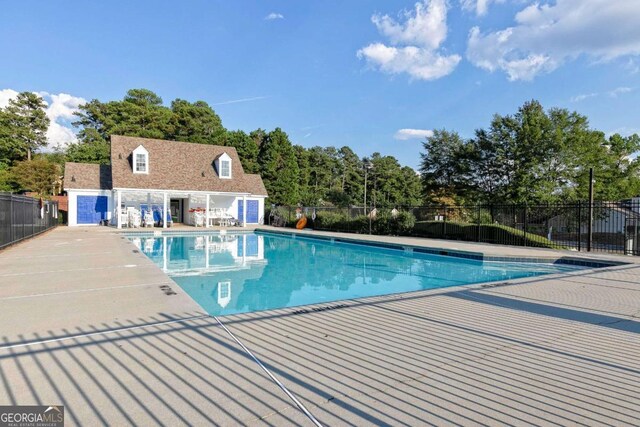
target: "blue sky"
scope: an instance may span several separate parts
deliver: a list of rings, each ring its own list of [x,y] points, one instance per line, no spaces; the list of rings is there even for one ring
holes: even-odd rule
[[[377,151],[395,156],[404,164],[417,168],[421,143],[428,131],[438,128],[454,129],[469,138],[476,128],[487,126],[494,113],[511,114],[525,101],[535,97],[546,107],[566,107],[589,116],[592,126],[608,133],[640,133],[640,25],[640,2],[627,0],[564,0],[535,2],[523,0],[329,1],[141,1],[77,2],[5,1],[1,12],[0,41],[0,106],[18,91],[41,92],[50,105],[49,115],[56,123],[49,135],[53,144],[74,139],[67,125],[74,109],[85,100],[96,98],[104,101],[122,98],[128,88],[149,88],[159,94],[168,105],[172,99],[204,100],[214,107],[228,129],[284,128],[294,142],[304,146],[349,145],[361,156]]]

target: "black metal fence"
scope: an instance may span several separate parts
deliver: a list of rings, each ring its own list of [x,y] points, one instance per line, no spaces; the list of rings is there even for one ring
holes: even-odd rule
[[[469,241],[498,244],[584,251],[593,251],[640,256],[640,198],[616,202],[582,202],[561,204],[529,205],[514,205],[432,206],[366,209],[361,207],[342,208],[328,207],[274,207],[267,215],[269,225],[294,227],[303,215],[307,218],[307,227],[320,230],[356,233],[387,234]]]
[[[42,201],[30,197],[15,195],[8,193],[0,193],[0,248],[10,245],[43,232],[57,225],[58,221],[58,206],[57,202],[47,201]]]

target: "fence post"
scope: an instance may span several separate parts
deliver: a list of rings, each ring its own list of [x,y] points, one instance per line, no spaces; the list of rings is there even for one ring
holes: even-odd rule
[[[10,235],[10,240],[8,241],[12,242],[15,240],[14,219],[13,197],[10,193],[9,197],[10,203],[9,215]]]
[[[526,204],[524,207],[523,230],[524,232],[523,245],[523,246],[527,247],[527,241],[528,221],[528,207]]]
[[[478,204],[476,208],[477,210],[477,221],[476,240],[478,242],[480,242],[480,209],[481,209],[479,205]]]
[[[593,168],[590,168],[589,179],[590,180],[589,185],[589,224],[588,233],[587,250],[589,253],[592,249],[593,233],[593,217],[594,203],[593,172]]]
[[[447,220],[447,205],[444,205],[443,210],[443,238],[446,238],[446,234],[447,230],[446,226]]]
[[[581,212],[582,214],[581,205],[581,201],[578,201],[578,214],[577,218],[578,218],[577,224],[578,240],[578,252],[582,251],[581,250],[581,227],[582,223]]]

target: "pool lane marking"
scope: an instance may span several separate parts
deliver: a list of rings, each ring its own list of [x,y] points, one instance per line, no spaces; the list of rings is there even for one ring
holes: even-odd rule
[[[167,280],[162,282],[148,283],[128,285],[115,286],[111,287],[95,288],[66,291],[45,293],[24,295],[5,297],[0,297],[0,301],[7,300],[27,298],[48,296],[69,294],[87,292],[107,290],[112,290],[116,289],[138,287],[160,285],[166,285],[164,284],[172,285],[175,283]]]
[[[324,427],[311,413],[277,378],[238,338],[227,328],[217,316],[212,316],[217,322],[230,336],[260,367],[279,387],[314,424],[319,427]]]
[[[166,321],[151,323],[146,324],[107,330],[90,333],[79,334],[63,337],[29,342],[25,343],[0,346],[0,351],[10,349],[19,348],[64,341],[69,340],[74,340],[89,337],[124,332],[141,329],[183,322],[190,320],[195,320],[209,318],[211,317],[207,314],[205,315],[201,315],[188,317]]]

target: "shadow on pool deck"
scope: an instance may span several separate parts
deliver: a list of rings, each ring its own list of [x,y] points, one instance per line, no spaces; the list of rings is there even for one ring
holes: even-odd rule
[[[594,323],[602,318],[589,317],[586,326],[551,312],[526,310],[526,318],[511,315],[505,303],[482,308],[487,303],[469,294],[487,296],[484,289],[462,290],[435,293],[424,292],[375,301],[363,301],[336,311],[292,315],[286,311],[254,319],[230,317],[222,320],[262,358],[268,368],[306,402],[313,414],[328,424],[415,424],[421,422],[473,424],[480,422],[498,424],[512,422],[630,422],[634,416],[640,416],[640,403],[631,397],[639,391],[640,371],[623,360],[639,352],[640,346],[620,340],[615,356],[606,348],[623,336],[608,336]],[[269,424],[299,424],[308,421],[258,369],[255,364],[211,318],[185,313],[185,319],[166,316],[145,318],[35,335],[42,345],[26,339],[9,343],[5,336],[0,351],[0,375],[5,404],[27,403],[63,403],[71,423],[134,424],[247,424],[261,419]],[[570,350],[556,347],[564,338],[588,332],[597,337],[586,350],[583,338]],[[471,319],[461,322],[459,309]],[[627,355],[624,350],[625,345],[635,348]],[[606,356],[596,354],[604,348]]]
[[[345,308],[317,311],[292,308],[224,317],[224,324],[326,425],[509,424],[632,425],[640,418],[640,343],[636,316],[640,310],[640,266],[634,265],[515,280],[504,284],[433,290],[348,301]],[[86,311],[68,318],[51,319],[50,325],[16,319],[2,333],[0,348],[0,404],[65,404],[68,424],[157,425],[232,425],[245,424],[302,425],[310,422],[215,321],[197,311],[197,306],[159,294],[156,285],[167,279],[158,274],[153,286],[136,291],[92,290],[93,305],[83,307],[88,298],[74,297],[64,306],[51,308],[62,314],[74,309]],[[121,264],[134,258],[139,268],[115,270],[123,288],[131,277],[142,280],[155,271],[117,235],[91,242],[81,241],[59,253],[61,259],[83,256],[84,262],[93,262],[87,249],[101,242],[100,250]],[[57,293],[51,282],[19,283],[0,277],[0,286],[12,286],[16,294],[32,298],[33,287]],[[68,273],[60,273],[59,282],[83,296],[83,281]],[[21,261],[19,274],[32,274],[29,262],[14,254],[12,260],[0,259],[0,264]],[[55,233],[30,247],[60,244]],[[42,306],[49,296],[33,298],[32,307]],[[14,300],[7,296],[3,307],[10,308]],[[117,306],[127,309],[118,316]],[[106,262],[101,255],[95,262]]]
[[[71,424],[160,424],[165,425],[188,424],[246,424],[276,414],[286,420],[298,412],[284,394],[259,370],[257,366],[217,324],[212,318],[176,319],[155,317],[100,325],[35,335],[42,343],[34,343],[32,339],[8,344],[6,336],[0,348],[0,404],[63,404]]]

